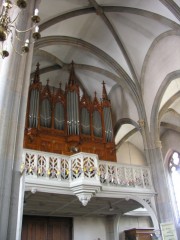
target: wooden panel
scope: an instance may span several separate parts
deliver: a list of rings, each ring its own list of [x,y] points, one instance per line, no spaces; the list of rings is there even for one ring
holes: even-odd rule
[[[72,230],[71,223],[71,218],[70,220],[65,218],[50,218],[48,221],[48,240],[70,240],[71,238],[71,228]]]
[[[23,218],[22,233],[21,240],[72,240],[72,219],[68,218],[58,218],[44,217],[24,216]]]
[[[85,141],[80,138],[80,142],[68,142],[64,136],[53,136],[49,134],[47,135],[41,132],[41,133],[37,138],[32,136],[33,140],[30,139],[28,135],[25,135],[24,142],[24,147],[28,149],[40,150],[41,151],[57,153],[59,154],[72,155],[73,153],[71,150],[72,146],[77,146],[77,147],[80,153],[81,152],[94,153],[98,155],[100,160],[103,160],[116,161],[116,154],[114,150],[115,148],[115,144],[111,142],[111,146],[109,143],[101,143],[100,140],[96,142],[92,141],[90,137],[85,139],[87,140]]]
[[[42,218],[37,218],[39,217],[31,219],[27,218],[23,219],[23,223],[22,228],[23,229],[22,234],[22,240],[43,240],[47,239],[47,222]]]
[[[135,229],[130,229],[125,231],[125,240],[150,240],[152,239],[151,234],[155,231],[152,229],[139,229],[133,228]]]

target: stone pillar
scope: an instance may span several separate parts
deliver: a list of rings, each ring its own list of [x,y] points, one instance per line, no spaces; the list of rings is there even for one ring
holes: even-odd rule
[[[29,54],[22,57],[16,54],[11,47],[9,57],[0,61],[0,127],[0,239],[5,240],[21,240],[17,230],[17,222],[20,223],[22,214],[23,184],[19,169],[22,157],[23,143],[23,138],[25,118],[28,88],[32,56],[32,49]],[[21,28],[26,28],[30,23],[29,19],[32,14],[34,7],[34,0],[30,0],[27,10],[27,15],[23,14],[23,22],[22,20],[17,24]],[[14,10],[12,14],[16,14]]]
[[[149,164],[150,166],[150,157],[148,149],[149,141],[148,134],[149,136],[149,131],[147,127],[147,124],[144,119],[139,119],[138,122],[141,134],[142,134],[143,142],[144,146],[144,150],[148,166]]]
[[[161,148],[161,142],[157,140],[154,147],[151,151],[151,161],[152,177],[155,189],[157,193],[156,198],[156,204],[158,215],[159,224],[160,223],[167,222],[171,221],[172,223],[174,220],[173,213],[173,209],[171,204],[170,195],[168,188],[168,184],[165,171],[163,162],[163,158]]]
[[[159,223],[171,221],[174,221],[173,213],[173,209],[171,205],[170,195],[168,187],[168,182],[166,177],[166,173],[164,168],[163,159],[161,148],[161,142],[159,141],[155,141],[151,134],[149,132],[142,118],[138,122],[143,137],[144,143],[144,149],[146,156],[148,165],[152,166],[151,167],[151,174],[153,182],[153,185],[157,194],[155,197],[155,206],[151,206],[157,215],[157,218]]]
[[[107,216],[106,219],[106,227],[107,235],[107,239],[110,240],[112,239],[117,240],[117,225],[116,216]]]
[[[2,10],[2,8],[3,0],[0,0],[0,10]]]

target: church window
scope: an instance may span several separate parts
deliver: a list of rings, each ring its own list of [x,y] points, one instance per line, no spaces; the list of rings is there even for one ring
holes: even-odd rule
[[[173,187],[174,202],[176,206],[175,207],[177,211],[177,217],[180,223],[180,193],[179,189],[180,177],[180,153],[176,152],[174,152],[171,156],[169,160],[169,168],[171,176],[172,183]]]

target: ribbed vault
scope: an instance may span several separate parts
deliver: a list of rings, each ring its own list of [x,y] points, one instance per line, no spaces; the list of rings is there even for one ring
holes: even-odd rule
[[[167,36],[178,36],[180,27],[179,23],[180,9],[176,1],[159,0],[147,1],[140,1],[96,0],[80,1],[82,0],[68,1],[57,1],[52,4],[49,0],[45,0],[40,7],[41,22],[40,27],[42,38],[35,44],[31,78],[33,76],[36,64],[40,62],[40,75],[42,82],[49,78],[52,84],[58,85],[60,81],[67,81],[71,62],[74,61],[75,69],[81,89],[91,97],[93,97],[95,90],[100,97],[102,87],[101,83],[105,81],[109,96],[112,100],[113,113],[116,120],[114,123],[116,135],[121,128],[121,126],[125,124],[124,119],[128,119],[127,123],[137,123],[135,130],[129,132],[120,140],[119,144],[130,140],[133,134],[135,136],[139,126],[138,121],[143,119],[146,124],[147,130],[151,128],[156,129],[153,124],[163,126],[164,129],[168,128],[177,129],[170,123],[159,122],[167,112],[169,107],[179,98],[178,94],[166,103],[159,116],[159,120],[155,122],[160,111],[159,107],[161,103],[162,98],[166,92],[159,89],[155,99],[151,99],[152,110],[147,113],[144,103],[153,93],[147,91],[151,85],[151,81],[147,81],[146,74],[151,64],[151,56],[158,43]],[[123,112],[123,116],[119,116],[119,113],[125,102],[127,107]],[[120,93],[115,96],[119,85],[123,90],[123,95]],[[168,68],[168,62],[165,61],[164,64],[159,71]],[[158,131],[154,130],[154,135],[159,138]],[[154,74],[154,78],[159,77]],[[170,72],[174,72],[173,68]],[[144,146],[141,149],[143,152]],[[176,111],[175,107],[172,108]]]

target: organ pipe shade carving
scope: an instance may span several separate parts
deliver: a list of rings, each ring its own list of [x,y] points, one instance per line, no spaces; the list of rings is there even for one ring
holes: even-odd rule
[[[30,102],[29,117],[29,127],[32,128],[37,128],[38,124],[38,120],[39,104],[39,90],[37,89],[32,89],[32,91],[30,93]]]
[[[24,147],[26,148],[43,151],[67,155],[71,155],[74,150],[77,152],[84,152],[97,154],[101,160],[116,161],[115,145],[114,141],[112,120],[111,105],[106,92],[105,84],[103,81],[103,88],[101,101],[99,102],[96,92],[92,101],[85,91],[80,98],[80,88],[75,73],[73,64],[72,64],[68,83],[65,83],[64,90],[60,83],[60,88],[53,87],[48,83],[52,81],[48,80],[46,85],[42,86],[40,79],[39,63],[38,65],[34,76],[34,80],[30,83],[28,102],[27,106],[26,124],[24,142]],[[63,79],[60,80],[64,83]]]

